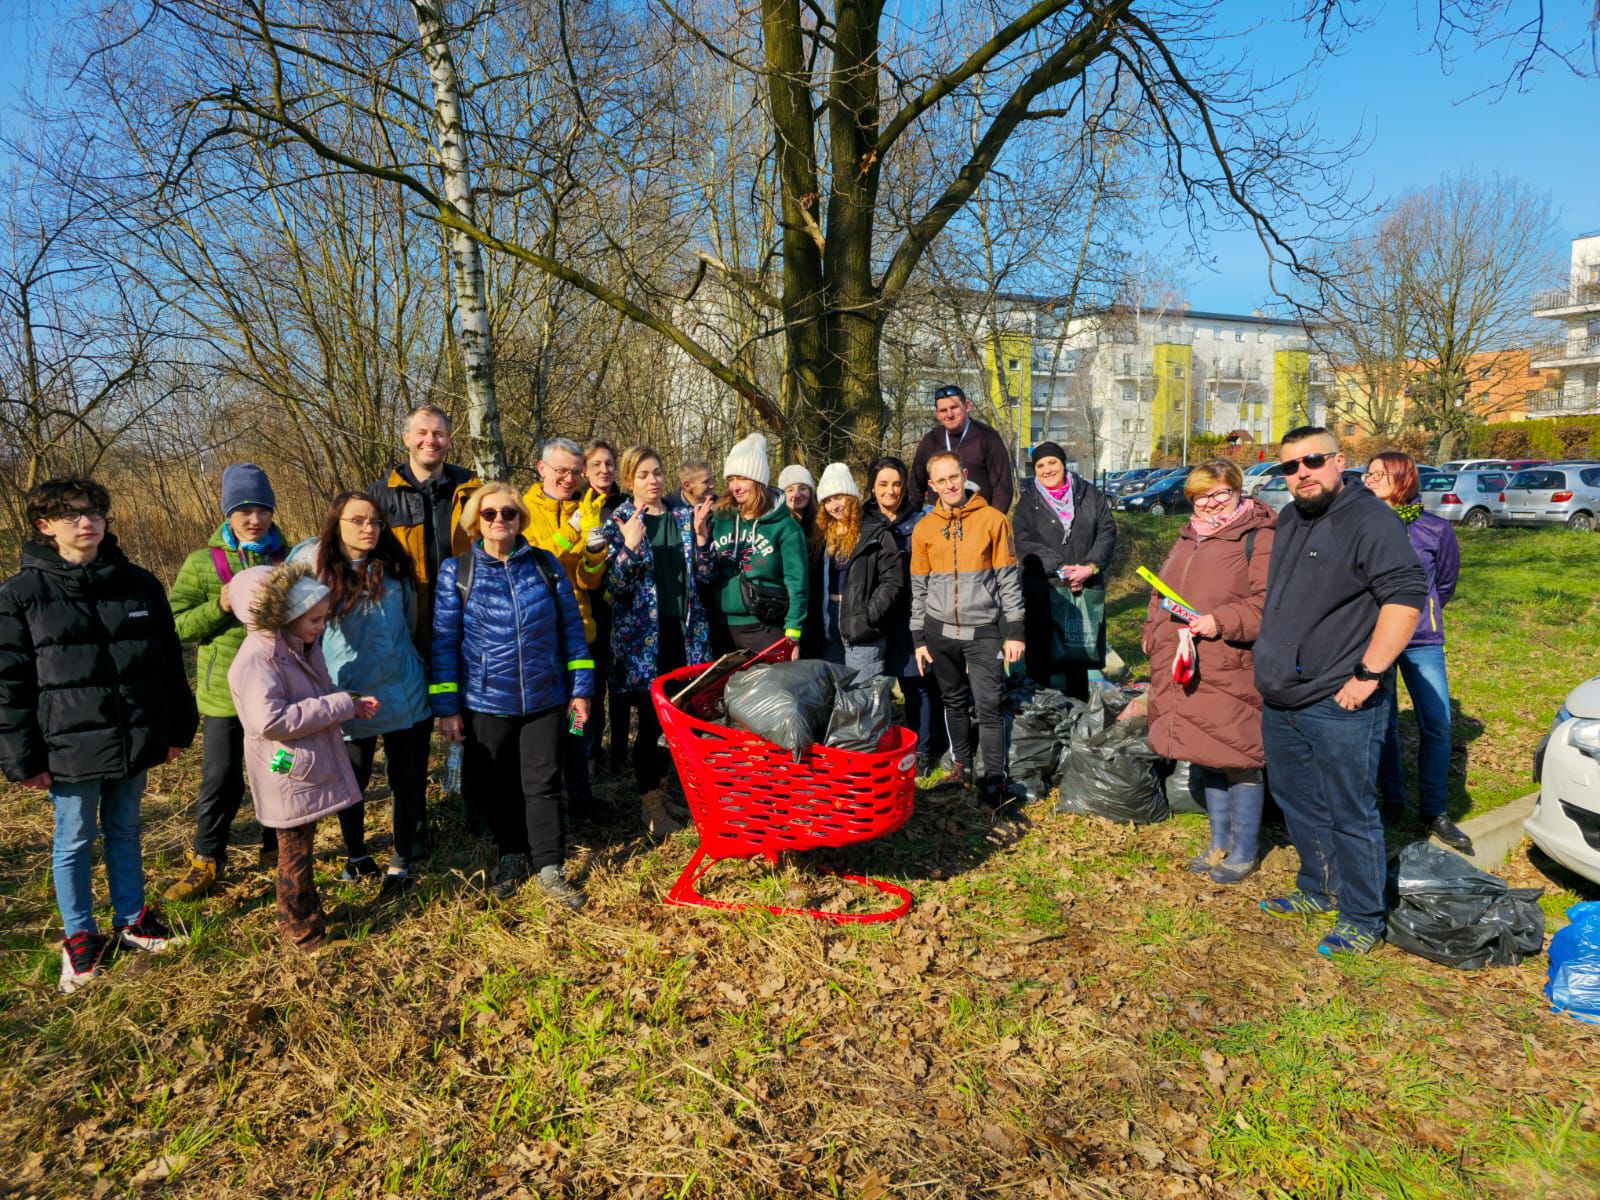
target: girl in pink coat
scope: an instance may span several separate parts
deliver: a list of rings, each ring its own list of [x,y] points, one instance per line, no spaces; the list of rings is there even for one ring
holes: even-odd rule
[[[245,766],[259,823],[279,831],[276,900],[280,933],[287,944],[313,950],[325,941],[325,919],[314,883],[312,853],[316,821],[362,800],[343,741],[341,723],[354,717],[372,718],[379,701],[334,690],[318,641],[329,618],[329,591],[303,562],[247,569],[234,577],[231,587],[234,611],[243,614],[248,633],[228,672],[230,690],[244,731]]]

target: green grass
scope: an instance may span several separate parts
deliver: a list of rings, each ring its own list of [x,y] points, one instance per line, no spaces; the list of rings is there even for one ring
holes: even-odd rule
[[[1533,790],[1531,767],[1533,750],[1568,691],[1597,671],[1596,634],[1600,627],[1600,536],[1553,527],[1537,529],[1456,530],[1462,556],[1459,589],[1445,612],[1446,648],[1454,711],[1450,809],[1456,819],[1489,811]],[[1130,666],[1131,678],[1148,677],[1149,666],[1138,644],[1148,593],[1133,572],[1141,564],[1157,570],[1186,518],[1118,515],[1119,545],[1108,596],[1108,640]],[[1415,729],[1403,684],[1400,691],[1402,742],[1409,776],[1414,769]]]

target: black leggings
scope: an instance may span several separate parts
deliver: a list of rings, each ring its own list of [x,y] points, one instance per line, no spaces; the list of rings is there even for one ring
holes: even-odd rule
[[[469,801],[487,816],[500,855],[527,854],[534,872],[550,865],[560,865],[565,857],[560,791],[560,756],[567,734],[565,704],[530,715],[505,717],[467,712],[463,786]]]
[[[408,868],[427,856],[424,828],[428,761],[433,721],[431,716],[413,726],[383,734],[387,774],[392,794],[394,843],[390,866]],[[339,811],[338,818],[348,857],[355,858],[365,856],[365,799],[360,803]],[[359,788],[364,792],[371,778],[379,734],[368,737],[348,740],[346,746]]]
[[[207,716],[202,717],[203,756],[196,819],[195,854],[215,861],[220,869],[225,863],[230,831],[245,792],[243,729],[238,717]],[[275,852],[277,846],[277,830],[262,827],[262,849]]]
[[[636,789],[641,795],[661,787],[670,769],[670,753],[658,744],[662,729],[648,691],[618,693],[639,712],[638,733],[632,750]],[[686,665],[686,648],[682,628],[673,621],[661,625],[655,670],[658,676]]]

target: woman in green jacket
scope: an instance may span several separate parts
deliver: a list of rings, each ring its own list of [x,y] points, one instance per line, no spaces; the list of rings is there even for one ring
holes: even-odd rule
[[[203,758],[193,851],[188,872],[164,894],[170,901],[197,898],[214,890],[225,865],[230,828],[245,791],[243,732],[230,694],[228,672],[247,632],[232,607],[229,584],[235,575],[250,567],[283,561],[289,548],[274,522],[275,497],[266,473],[254,464],[234,464],[223,470],[221,505],[224,519],[205,547],[192,551],[181,567],[168,597],[180,639],[197,643],[196,698],[202,721]],[[264,827],[258,864],[265,870],[277,864],[276,831]]]
[[[696,542],[717,561],[717,581],[713,593],[713,636],[719,653],[735,647],[758,651],[787,636],[797,649],[807,614],[808,560],[804,532],[784,505],[775,505],[768,489],[769,473],[766,437],[754,432],[734,446],[725,461],[726,493],[713,510],[709,501],[695,507]]]

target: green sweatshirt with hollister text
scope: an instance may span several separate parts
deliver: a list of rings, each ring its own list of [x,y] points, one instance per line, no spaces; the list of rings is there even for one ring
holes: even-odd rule
[[[781,501],[773,509],[752,522],[727,509],[714,513],[711,523],[709,551],[720,564],[716,597],[723,614],[730,625],[752,625],[758,623],[745,606],[739,582],[741,573],[755,583],[787,590],[789,600],[784,622],[785,634],[798,639],[808,612],[808,563],[804,531]]]

